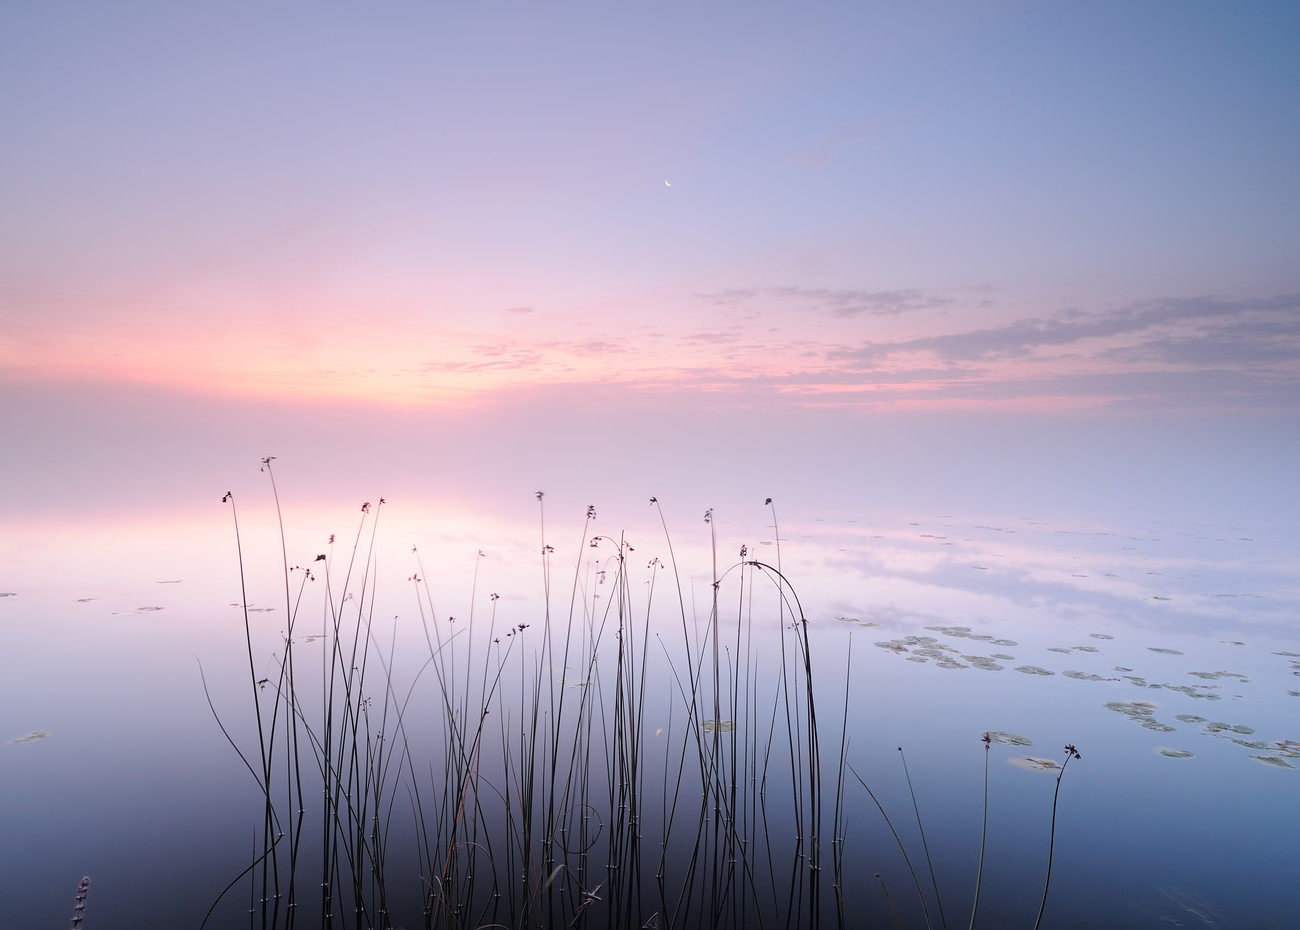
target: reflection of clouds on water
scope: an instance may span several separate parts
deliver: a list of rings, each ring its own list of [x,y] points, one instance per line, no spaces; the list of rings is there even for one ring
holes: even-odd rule
[[[51,734],[47,731],[39,730],[33,730],[28,733],[18,737],[13,738],[7,741],[10,744],[21,744],[43,740],[49,738]]]
[[[1047,773],[1054,773],[1060,770],[1061,766],[1053,760],[1039,757],[1011,757],[1006,761],[1013,766],[1027,771]]]
[[[924,585],[923,596],[898,603],[947,602],[959,594],[1001,601],[1001,615],[1011,620],[1028,612],[1067,614],[1125,628],[1182,631],[1250,629],[1276,631],[1290,624],[1300,585],[1288,545],[1233,531],[1184,534],[1175,525],[1147,533],[1055,526],[1045,521],[1022,519],[1014,529],[987,524],[964,524],[947,518],[907,525],[874,525],[872,535],[838,536],[838,547],[825,550],[835,568],[855,568],[879,586],[905,580]],[[1113,636],[1108,631],[1087,634],[1098,640]]]
[[[949,521],[941,529],[921,524],[882,531],[857,554],[857,564],[886,602],[882,610],[897,635],[874,645],[916,666],[997,671],[1012,668],[1026,678],[1026,689],[1062,687],[1051,683],[1066,677],[1080,683],[1067,692],[1043,692],[1043,700],[1074,700],[1088,688],[1128,687],[1177,695],[1169,700],[1213,705],[1232,700],[1267,706],[1266,715],[1278,713],[1268,702],[1283,696],[1300,697],[1300,691],[1278,689],[1279,680],[1261,665],[1265,653],[1251,649],[1247,638],[1224,637],[1224,633],[1248,629],[1275,636],[1294,610],[1278,594],[1300,590],[1294,566],[1272,557],[1253,560],[1264,551],[1245,534],[1200,536],[1118,534],[1057,529],[1026,524],[1018,529],[955,526]],[[1283,770],[1300,756],[1289,740],[1268,741],[1255,733],[1261,724],[1229,717],[1226,723],[1188,712],[1159,718],[1156,704],[1148,700],[1098,700],[1098,704],[1153,732],[1166,733],[1195,726],[1195,732],[1243,747],[1255,761]],[[1300,676],[1300,652],[1274,651],[1285,664],[1278,672]],[[1008,647],[988,655],[969,654],[958,646],[978,642]],[[1154,747],[1154,752],[1173,758],[1191,758],[1191,749]],[[1124,663],[1090,668],[1087,660],[1109,653]],[[1075,668],[1063,668],[1048,660],[1055,656],[1075,656]],[[1054,644],[1086,635],[1095,644]],[[971,565],[988,569],[972,582]],[[1231,659],[1214,655],[1213,650],[1233,650]],[[1182,681],[1171,665],[1185,662]],[[894,598],[912,608],[905,612],[893,607]],[[962,616],[981,622],[952,622]]]

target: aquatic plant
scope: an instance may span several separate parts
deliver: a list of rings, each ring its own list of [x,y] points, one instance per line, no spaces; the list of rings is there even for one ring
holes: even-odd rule
[[[1047,872],[1044,884],[1043,896],[1038,915],[1034,927],[1037,930],[1041,923],[1047,900],[1050,883],[1053,858],[1056,820],[1061,780],[1071,758],[1080,760],[1081,756],[1073,744],[1066,744],[1064,748],[1065,756],[1056,777],[1056,784],[1053,796],[1051,826],[1049,834],[1049,843],[1047,865]]]
[[[78,930],[84,921],[86,902],[91,881],[90,876],[84,876],[79,882],[74,901],[74,909],[71,921],[71,930]]]
[[[666,520],[655,498],[667,554],[641,567],[625,535],[595,534],[596,508],[587,508],[571,573],[560,582],[542,492],[537,493],[542,600],[535,616],[506,618],[496,593],[480,592],[478,552],[464,616],[438,609],[422,554],[413,548],[412,590],[422,644],[417,658],[376,624],[375,538],[382,500],[362,506],[356,532],[337,554],[335,538],[302,566],[290,564],[270,456],[261,463],[270,480],[280,532],[284,617],[268,670],[248,586],[233,495],[224,496],[234,522],[253,733],[242,738],[225,725],[208,693],[214,717],[257,787],[259,817],[252,861],[219,893],[203,923],[241,886],[247,891],[250,926],[475,928],[485,926],[818,926],[850,924],[862,890],[844,879],[849,774],[864,786],[893,832],[886,810],[848,762],[851,648],[845,665],[838,754],[823,761],[823,733],[835,725],[819,719],[820,685],[815,681],[808,616],[782,566],[774,508],[775,564],[756,559],[742,546],[737,560],[721,568],[712,511],[705,514],[710,546],[709,597],[698,617],[689,605]],[[920,913],[930,923],[929,895],[946,926],[938,876],[922,824],[920,804],[904,759],[903,769],[931,879],[925,891],[898,832],[893,836],[916,886]],[[1027,738],[992,730],[985,736],[985,820],[971,921],[978,907],[988,817],[989,745],[1028,745]],[[950,662],[949,651],[932,637],[909,637],[901,646]],[[755,645],[755,614],[775,618],[776,650]],[[309,590],[318,592],[319,622],[308,621]],[[899,917],[881,879],[890,912]]]

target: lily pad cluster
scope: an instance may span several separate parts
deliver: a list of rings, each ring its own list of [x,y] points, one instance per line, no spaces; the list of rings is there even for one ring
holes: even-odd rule
[[[1125,702],[1109,702],[1105,704],[1106,708],[1121,714],[1145,728],[1160,732],[1173,732],[1176,728],[1155,719],[1154,714],[1158,707],[1156,703],[1140,700]]]

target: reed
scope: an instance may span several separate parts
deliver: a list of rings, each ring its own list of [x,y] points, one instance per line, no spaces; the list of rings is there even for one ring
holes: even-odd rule
[[[541,606],[535,616],[504,616],[497,592],[479,592],[480,551],[473,564],[468,608],[459,619],[439,605],[420,551],[412,549],[412,614],[418,617],[416,658],[398,620],[382,631],[375,615],[380,580],[374,546],[381,507],[364,504],[351,540],[291,566],[271,457],[263,459],[279,523],[285,620],[269,656],[250,615],[243,547],[232,495],[226,495],[235,529],[254,731],[245,747],[208,699],[218,724],[256,786],[261,808],[252,859],[217,897],[204,923],[213,919],[241,884],[249,896],[249,927],[428,928],[627,926],[740,928],[843,927],[876,908],[860,883],[859,856],[846,854],[850,774],[876,802],[914,879],[921,915],[929,926],[929,905],[904,844],[878,799],[848,760],[851,644],[842,685],[844,708],[830,725],[818,718],[823,686],[814,676],[813,627],[781,562],[779,529],[772,509],[777,565],[754,559],[746,545],[735,560],[722,560],[712,510],[705,514],[710,556],[707,600],[699,611],[690,606],[663,508],[654,497],[666,558],[640,556],[624,535],[595,533],[596,509],[587,507],[570,576],[557,582],[556,548],[538,491]],[[327,647],[310,661],[300,653],[308,636]],[[940,883],[921,832],[935,902]],[[826,727],[839,727],[838,740],[826,745]]]
[[[71,930],[79,930],[85,918],[86,902],[91,881],[90,876],[85,876],[80,880],[74,900],[74,909],[71,921]]]

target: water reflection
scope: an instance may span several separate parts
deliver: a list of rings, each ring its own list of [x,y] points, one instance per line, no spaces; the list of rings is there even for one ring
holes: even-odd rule
[[[847,719],[846,754],[897,817],[910,807],[892,751],[906,745],[942,885],[969,886],[979,834],[981,735],[1013,749],[992,779],[992,809],[1000,815],[996,852],[1012,861],[1035,861],[1044,841],[1055,745],[1071,739],[1087,750],[1087,761],[1064,777],[1062,816],[1071,827],[1055,873],[1065,901],[1111,873],[1152,893],[1166,867],[1195,878],[1207,904],[1162,892],[1157,906],[1136,890],[1080,917],[1100,924],[1119,913],[1139,927],[1145,907],[1165,919],[1180,908],[1226,907],[1239,924],[1294,910],[1281,893],[1294,862],[1294,771],[1300,748],[1292,700],[1300,661],[1290,624],[1298,584],[1289,548],[1256,534],[1098,531],[1034,521],[963,522],[951,517],[866,525],[792,523],[781,542],[781,570],[794,581],[810,620],[810,657],[826,677],[820,708],[835,727]],[[2,710],[9,734],[5,776],[46,825],[7,808],[4,832],[34,854],[11,864],[33,900],[50,898],[60,914],[68,883],[44,875],[102,873],[124,889],[132,879],[110,856],[131,821],[115,823],[73,852],[50,839],[49,823],[71,824],[64,807],[70,795],[101,797],[111,773],[83,778],[73,759],[96,746],[100,757],[123,760],[110,783],[125,786],[141,772],[157,773],[168,788],[137,799],[136,820],[144,824],[153,805],[197,812],[175,839],[210,834],[213,857],[199,865],[215,882],[242,859],[257,818],[256,798],[202,705],[192,655],[202,656],[219,707],[247,709],[247,662],[239,663],[241,600],[231,569],[229,533],[220,527],[205,552],[178,559],[168,543],[116,554],[102,573],[90,561],[71,583],[57,566],[14,552],[24,582],[0,602],[5,653],[32,657],[8,685],[23,698]],[[428,542],[422,520],[410,519],[381,557],[373,611],[397,643],[392,666],[402,681],[416,680],[421,635],[407,579],[413,570],[409,545],[417,541],[434,577],[426,588],[466,649],[495,609],[498,631],[544,623],[547,599],[539,593],[536,527],[494,527],[491,541],[459,525]],[[287,628],[275,572],[258,569],[247,593],[258,645],[256,674],[268,697]],[[712,549],[703,533],[675,540],[691,637],[706,631]],[[573,540],[553,544],[570,582],[593,618],[615,600],[608,560],[587,558]],[[613,675],[600,668],[546,661],[545,677],[575,700],[613,701]],[[647,739],[682,734],[688,720],[673,707],[682,674],[663,668],[645,706]],[[1226,859],[1252,863],[1225,876],[1189,859],[1177,838],[1188,817]],[[859,806],[845,849],[889,863],[888,840]],[[339,646],[320,610],[292,636],[316,665]],[[719,522],[722,549],[750,545],[777,559],[770,526]],[[755,720],[709,704],[695,732],[741,737],[755,732]],[[756,649],[776,655],[789,612],[762,610],[749,615]],[[660,528],[629,529],[646,560],[667,555]],[[731,640],[719,648],[723,676],[750,668]],[[1232,882],[1250,885],[1258,902],[1249,913],[1233,897]],[[336,521],[322,519],[301,550],[314,553]],[[652,617],[651,647],[683,624]],[[211,881],[185,905],[187,915],[208,907]],[[114,689],[116,714],[99,713],[106,676]],[[162,524],[152,531],[162,540],[188,539],[187,530]],[[1169,802],[1169,787],[1196,802],[1194,814]],[[589,633],[607,656],[619,647],[608,635]],[[1241,827],[1266,810],[1274,818],[1252,832]],[[235,712],[229,722],[246,740],[250,724]],[[865,880],[859,890],[864,908],[878,905]],[[1217,809],[1224,783],[1241,789]],[[771,771],[790,778],[790,759]],[[655,571],[629,579],[647,586]]]

